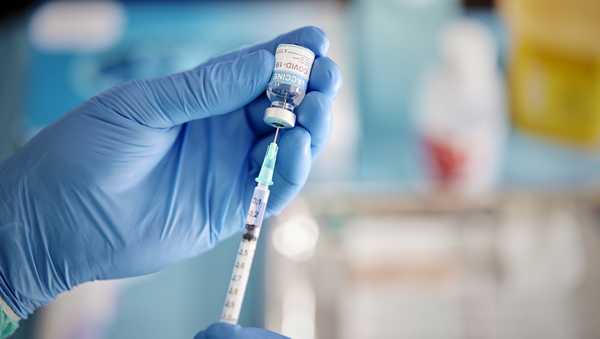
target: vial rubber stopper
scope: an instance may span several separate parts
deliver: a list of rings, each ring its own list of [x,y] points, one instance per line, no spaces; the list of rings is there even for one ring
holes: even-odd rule
[[[276,128],[294,128],[296,120],[296,115],[292,112],[288,110],[282,108],[276,107],[268,107],[265,112],[264,117],[264,122],[267,124]]]

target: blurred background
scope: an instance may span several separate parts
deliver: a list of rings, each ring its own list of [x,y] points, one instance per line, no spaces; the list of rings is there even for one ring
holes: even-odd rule
[[[600,124],[600,2],[593,0],[503,0],[499,1],[419,0],[349,0],[345,1],[48,1],[26,1],[3,9],[0,24],[0,159],[9,155],[41,129],[84,100],[109,87],[129,79],[158,76],[190,68],[213,56],[307,24],[323,27],[331,41],[330,55],[338,62],[344,75],[344,87],[334,109],[334,130],[327,150],[320,156],[304,193],[280,216],[270,220],[261,242],[241,318],[242,325],[266,327],[297,339],[488,338],[600,338]],[[85,284],[64,295],[22,323],[14,338],[48,339],[153,338],[191,339],[194,334],[219,318],[239,238],[235,236],[207,254],[152,275],[134,279]]]

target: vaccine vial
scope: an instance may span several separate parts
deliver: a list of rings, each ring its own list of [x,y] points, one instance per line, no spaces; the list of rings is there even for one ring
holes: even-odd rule
[[[296,117],[293,110],[300,104],[305,95],[310,74],[315,55],[311,50],[301,46],[290,44],[281,44],[276,48],[275,59],[275,67],[267,88],[267,96],[271,102],[271,106],[265,110],[264,122],[276,128],[291,128],[295,126]]]

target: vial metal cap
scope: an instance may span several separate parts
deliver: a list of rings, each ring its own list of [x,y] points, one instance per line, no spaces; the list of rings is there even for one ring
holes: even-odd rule
[[[296,115],[292,112],[288,110],[282,108],[276,107],[269,107],[265,110],[264,119],[263,119],[265,123],[276,128],[294,128],[296,120]]]

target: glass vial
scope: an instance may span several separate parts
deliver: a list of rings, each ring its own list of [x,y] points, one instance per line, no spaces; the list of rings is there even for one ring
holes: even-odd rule
[[[264,120],[267,124],[277,128],[290,128],[295,126],[296,115],[292,112],[301,102],[305,95],[312,66],[316,55],[310,50],[301,46],[290,44],[281,44],[276,48],[275,59],[275,67],[267,88],[267,95],[272,105],[265,111]]]

